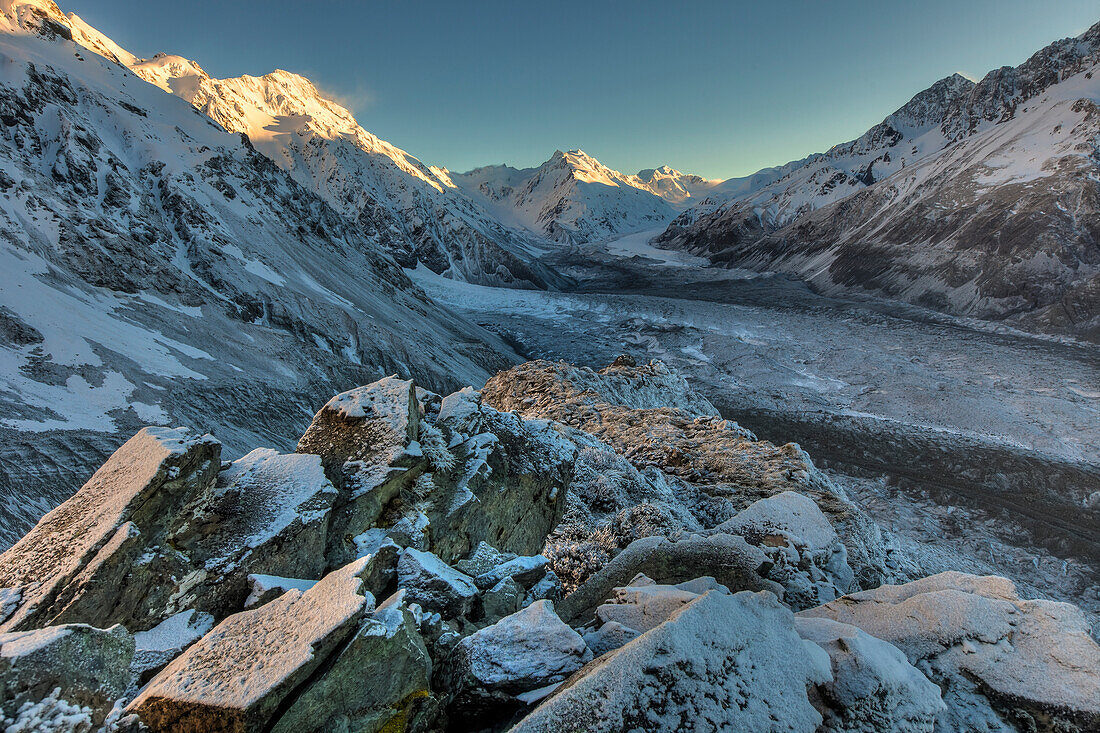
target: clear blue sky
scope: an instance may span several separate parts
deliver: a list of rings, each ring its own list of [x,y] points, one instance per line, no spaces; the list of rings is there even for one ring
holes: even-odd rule
[[[301,73],[351,108],[364,127],[427,162],[459,170],[499,161],[526,167],[544,161],[554,150],[580,147],[612,167],[629,172],[665,164],[713,178],[742,175],[815,152],[857,136],[934,81],[958,70],[974,79],[1001,65],[1016,65],[1053,39],[1078,34],[1100,19],[1100,4],[1094,0],[925,0],[918,2],[870,0],[645,1],[407,0],[390,2],[243,0],[57,0],[64,11],[73,11],[139,56],[167,50],[194,59],[215,77],[261,74],[278,67]]]

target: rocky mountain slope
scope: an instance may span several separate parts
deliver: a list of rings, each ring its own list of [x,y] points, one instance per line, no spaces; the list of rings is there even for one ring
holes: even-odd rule
[[[396,371],[439,389],[480,382],[515,356],[503,342],[431,302],[371,235],[392,222],[386,212],[350,221],[255,149],[245,137],[227,132],[189,105],[136,77],[129,70],[69,40],[86,26],[59,13],[53,3],[6,1],[0,4],[0,54],[5,72],[0,79],[0,399],[0,544],[8,544],[60,501],[126,436],[142,425],[186,422],[216,430],[235,455],[256,444],[282,446],[303,427],[318,396]]]
[[[802,277],[823,291],[866,290],[950,312],[1094,340],[1100,337],[1100,250],[1097,245],[1098,139],[1096,104],[1100,99],[1100,80],[1094,76],[1100,48],[1100,25],[1077,38],[1054,42],[1019,67],[995,70],[975,85],[957,76],[939,82],[858,140],[792,165],[782,178],[749,195],[684,213],[657,240],[664,246],[688,250],[724,265],[786,272]]]
[[[467,388],[443,397],[393,377],[337,395],[317,412],[293,454],[262,449],[223,464],[218,440],[179,428],[144,428],[113,455],[86,485],[0,557],[0,721],[8,730],[109,731],[543,731],[776,731],[959,730],[1084,732],[1100,726],[1100,649],[1074,605],[1022,598],[1009,580],[950,572],[927,577],[796,445],[773,445],[726,421],[666,365],[622,359],[600,371],[535,361],[495,375],[481,392]]]
[[[168,53],[141,60],[76,17],[57,15],[56,22],[73,27],[73,38],[84,46],[122,64],[147,81],[186,100],[230,131],[247,134],[255,147],[360,228],[405,267],[415,267],[418,262],[449,277],[487,284],[542,288],[562,281],[551,271],[537,263],[538,245],[531,237],[503,226],[455,188],[445,169],[431,167],[362,128],[347,109],[321,95],[306,77],[280,70],[258,77],[213,79],[195,62]]]
[[[581,150],[559,151],[537,168],[518,169],[503,165],[482,167],[462,174],[451,174],[451,181],[479,200],[502,221],[562,243],[583,243],[655,227],[668,221],[694,198],[722,188],[724,182],[682,173],[666,166],[629,175],[610,169]]]

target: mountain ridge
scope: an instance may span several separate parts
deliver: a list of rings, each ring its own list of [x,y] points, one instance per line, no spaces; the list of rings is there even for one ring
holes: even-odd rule
[[[749,195],[688,210],[655,239],[656,244],[708,257],[717,265],[790,273],[829,293],[868,291],[955,314],[1013,323],[1019,327],[1094,340],[1100,338],[1100,313],[1095,295],[1100,291],[1100,231],[1096,226],[1097,131],[1093,109],[1100,98],[1100,81],[1092,73],[1100,57],[1099,23],[1078,38],[1055,41],[1019,66],[993,70],[976,84],[957,76],[942,80],[860,138],[795,165],[785,176]],[[920,125],[903,134],[893,123],[903,116]],[[923,112],[915,117],[904,112],[916,103]]]

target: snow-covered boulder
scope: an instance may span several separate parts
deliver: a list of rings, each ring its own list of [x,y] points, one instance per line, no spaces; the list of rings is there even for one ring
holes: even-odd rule
[[[484,619],[490,623],[516,612],[522,607],[526,592],[512,577],[506,577],[482,594],[482,599]]]
[[[273,733],[318,733],[336,730],[369,731],[405,730],[417,728],[413,723],[421,711],[433,712],[435,703],[430,688],[432,664],[427,647],[417,630],[412,614],[406,609],[392,607],[378,609],[374,614],[363,619],[351,639],[338,653],[325,673],[294,701],[272,729]]]
[[[508,710],[513,707],[515,695],[559,682],[583,667],[593,657],[582,637],[557,616],[551,602],[543,599],[461,640],[447,661],[447,667],[444,673],[445,683],[455,698],[451,706],[452,716],[462,719],[472,716],[492,715],[494,709]]]
[[[160,672],[126,708],[138,714],[149,730],[180,733],[216,730],[255,731],[266,730],[285,699],[310,677],[353,634],[364,614],[373,610],[374,600],[363,588],[362,575],[369,561],[365,557],[329,574],[306,592],[292,590],[266,605],[229,616]]]
[[[643,574],[635,578],[627,586],[614,589],[614,594],[610,600],[596,609],[596,619],[600,624],[617,623],[643,633],[665,622],[676,610],[709,591],[729,594],[729,590],[709,577],[705,577],[674,585],[657,584]]]
[[[1011,580],[993,576],[981,577],[949,571],[898,586],[886,586],[846,596],[822,606],[800,612],[801,617],[822,617],[852,625],[899,648],[914,665],[940,686],[947,709],[937,716],[938,730],[1011,730],[1021,727],[1028,729],[1083,731],[1100,729],[1100,646],[1091,638],[1084,615],[1073,605],[1048,601],[1020,599]]]
[[[907,733],[913,731],[932,731],[936,715],[945,709],[939,688],[908,662],[904,654],[895,647],[853,626],[815,617],[800,617],[795,619],[795,628],[801,637],[822,647],[829,655],[833,680],[819,685],[818,690],[823,704],[818,707],[825,719],[824,729],[834,731],[848,731],[854,733]]]
[[[655,536],[636,540],[575,591],[567,596],[558,606],[562,618],[572,621],[586,616],[611,596],[614,588],[626,586],[641,573],[659,584],[676,584],[708,575],[730,591],[751,590],[770,590],[782,597],[783,587],[761,575],[771,564],[760,548],[749,545],[740,535],[714,534],[709,536],[689,536],[677,541]]]
[[[440,612],[447,618],[457,618],[466,616],[471,612],[478,597],[478,591],[473,579],[449,566],[433,554],[406,547],[397,563],[397,582],[399,587],[405,591],[407,602],[418,604],[426,609]]]
[[[166,533],[187,503],[209,490],[220,467],[220,444],[208,436],[196,436],[185,429],[145,428],[119,448],[76,494],[43,517],[31,531],[0,556],[0,587],[19,589],[19,604],[0,625],[0,631],[27,629],[62,623],[123,624],[133,630],[151,627],[169,615],[160,608],[174,589],[162,587],[163,577],[188,575],[190,568],[176,556],[158,564],[148,552],[149,546]]]
[[[564,595],[562,583],[556,574],[552,571],[549,571],[528,590],[522,605],[526,606],[540,600],[549,600],[556,603],[560,601]]]
[[[405,446],[418,439],[420,411],[414,382],[392,376],[336,395],[317,412],[298,444],[297,452],[319,454],[330,472],[339,473],[346,461],[374,466],[388,466],[403,455]]]
[[[489,571],[494,568],[518,557],[515,553],[501,552],[485,541],[481,541],[466,557],[454,563],[454,567],[460,571],[475,578]]]
[[[608,652],[619,648],[642,634],[637,630],[614,621],[607,621],[594,630],[586,631],[583,635],[584,640],[596,657],[601,656]]]
[[[490,689],[499,689],[515,692],[538,688],[562,680],[582,667],[592,657],[581,636],[558,618],[551,602],[543,599],[463,639],[459,644],[455,664],[461,674],[467,677],[467,684]]]
[[[827,517],[810,497],[797,492],[786,491],[757,501],[717,527],[718,531],[742,536],[751,544],[761,548],[774,565],[768,572],[768,578],[781,583],[785,589],[784,601],[793,608],[798,609],[820,605],[848,592],[854,582],[854,574],[847,561],[847,551]]]
[[[667,621],[587,666],[513,728],[514,733],[564,733],[581,729],[595,733],[639,730],[669,732],[687,729],[715,731],[816,731],[823,719],[808,698],[808,689],[829,679],[828,658],[818,646],[802,641],[794,630],[792,614],[769,593],[738,593],[731,596],[712,591],[679,608]]]
[[[173,615],[152,629],[134,634],[135,650],[131,667],[136,684],[142,685],[190,646],[213,628],[214,618],[209,614],[189,609]]]
[[[70,624],[34,630],[0,634],[0,720],[18,718],[21,707],[31,708],[49,698],[56,689],[54,708],[61,702],[84,710],[90,723],[101,724],[117,699],[124,695],[130,683],[130,667],[135,647],[134,639],[121,625],[100,629],[82,624]]]
[[[541,555],[517,557],[495,566],[475,577],[475,584],[480,588],[484,589],[492,587],[505,578],[512,578],[525,588],[530,588],[545,575],[548,562],[547,558]]]

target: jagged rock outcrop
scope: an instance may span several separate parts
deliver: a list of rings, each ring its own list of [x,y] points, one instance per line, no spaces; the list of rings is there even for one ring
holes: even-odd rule
[[[564,524],[575,527],[573,545],[591,553],[590,538],[598,529],[613,535],[615,527],[629,521],[628,515],[644,508],[650,512],[650,534],[669,534],[674,530],[698,531],[715,527],[758,500],[791,491],[811,498],[843,537],[844,550],[859,582],[870,586],[882,582],[885,550],[877,527],[814,467],[809,457],[795,443],[779,446],[757,439],[735,423],[722,419],[708,402],[691,391],[681,377],[659,362],[639,367],[626,360],[598,371],[542,361],[529,362],[493,376],[482,391],[483,399],[499,409],[512,409],[525,416],[553,419],[597,439],[643,474],[626,475],[641,486],[632,492],[617,492],[608,485],[608,472],[592,481],[604,491],[589,491],[588,500],[573,506]],[[847,590],[847,580],[838,562],[840,593]],[[676,407],[660,402],[663,393]],[[695,575],[714,574],[701,567]],[[566,554],[550,549],[551,556]]]
[[[1078,610],[1062,603],[1021,600],[1006,580],[949,574],[835,597],[874,576],[855,574],[846,559],[860,552],[862,567],[876,567],[871,524],[804,458],[802,472],[782,473],[791,457],[717,417],[667,367],[619,362],[601,373],[542,363],[497,378],[488,393],[539,415],[502,412],[471,388],[443,397],[393,377],[343,393],[321,409],[293,455],[261,449],[223,465],[217,440],[181,429],[145,429],[119,450],[81,490],[0,557],[0,614],[9,633],[0,633],[0,723],[25,727],[35,720],[78,730],[102,723],[112,729],[264,731],[523,731],[708,729],[861,731],[955,729],[1086,731],[1100,723],[1100,651]],[[727,512],[702,512],[698,497],[722,483],[675,473],[694,461],[725,480]],[[651,422],[685,460],[667,468],[634,429]],[[563,553],[563,539],[580,532],[607,533],[581,573],[572,563],[584,546]],[[718,446],[665,431],[670,420],[692,419]],[[125,623],[105,631],[77,623],[94,617]],[[611,477],[610,491],[601,499],[592,476]],[[690,409],[660,406],[663,391]]]
[[[337,396],[318,412],[299,444],[299,450],[317,452],[341,495],[337,501],[328,550],[330,558],[350,559],[387,537],[401,545],[432,552],[447,561],[456,560],[485,540],[498,549],[530,555],[541,551],[546,535],[561,516],[564,492],[577,449],[546,421],[525,420],[482,404],[478,393],[468,388],[441,399],[426,392],[419,401],[413,383],[390,378]]]
[[[0,556],[0,587],[18,590],[20,600],[0,625],[0,630],[16,630],[68,623],[122,623],[135,630],[151,627],[161,620],[144,600],[153,594],[164,604],[175,588],[165,588],[156,569],[145,556],[150,546],[178,520],[187,502],[212,486],[220,466],[220,445],[208,436],[195,436],[184,429],[145,428],[126,443],[72,498],[46,515],[25,537]],[[163,555],[168,573],[189,570],[173,553]]]
[[[136,631],[149,629],[178,612],[192,607],[221,617],[239,608],[251,591],[247,575],[254,573],[317,579],[328,569],[325,552],[329,518],[336,491],[323,473],[319,457],[258,449],[221,470],[220,444],[209,436],[196,437],[184,429],[145,429],[124,445],[73,498],[49,514],[15,546],[0,556],[0,586],[18,589],[21,599],[0,628],[17,629],[57,623],[121,623]]]

